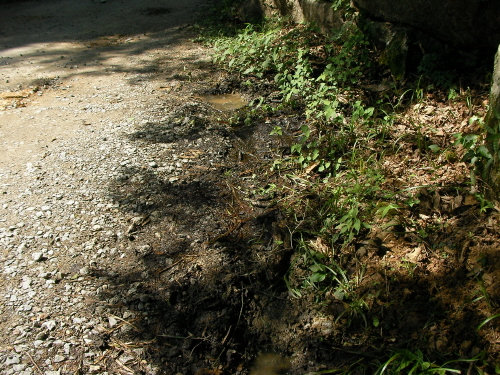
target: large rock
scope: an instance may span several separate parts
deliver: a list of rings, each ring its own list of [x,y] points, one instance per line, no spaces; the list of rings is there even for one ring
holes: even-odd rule
[[[325,34],[329,34],[333,33],[341,28],[344,22],[342,11],[334,11],[332,8],[332,3],[327,1],[309,0],[260,0],[265,10],[266,15],[272,15],[273,11],[277,11],[280,15],[289,17],[294,21],[299,23],[304,22],[310,22],[315,24]]]
[[[353,0],[355,6],[367,12],[380,20],[412,26],[421,30],[433,37],[462,49],[496,49],[500,41],[500,0]]]

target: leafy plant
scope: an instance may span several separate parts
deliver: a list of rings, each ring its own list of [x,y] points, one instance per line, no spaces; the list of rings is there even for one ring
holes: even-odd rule
[[[460,374],[461,371],[448,366],[453,362],[448,362],[442,365],[438,365],[426,359],[423,353],[418,349],[413,352],[405,349],[398,350],[395,350],[389,359],[380,365],[374,375],[392,374],[397,375],[401,374],[416,375],[428,375],[433,374],[444,375],[448,373],[453,373]]]
[[[478,176],[484,179],[486,178],[490,167],[493,161],[493,156],[487,146],[482,143],[483,137],[477,134],[470,134],[456,133],[454,136],[456,140],[454,145],[462,145],[466,152],[462,159],[464,162],[468,162],[473,168],[471,171],[471,178],[472,184],[476,184],[476,177]],[[473,116],[470,120],[471,123],[477,121],[484,126],[484,121],[480,118]]]

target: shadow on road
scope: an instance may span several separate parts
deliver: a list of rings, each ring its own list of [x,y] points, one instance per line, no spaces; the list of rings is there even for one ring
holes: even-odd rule
[[[36,78],[58,75],[62,79],[79,75],[96,76],[118,73],[141,75],[145,79],[163,74],[162,68],[175,69],[180,65],[188,65],[192,59],[185,57],[190,61],[175,61],[177,57],[155,55],[154,49],[169,44],[172,48],[186,41],[187,35],[181,36],[180,30],[189,26],[207,5],[198,0],[182,1],[145,1],[119,0],[103,1],[51,0],[34,1],[0,1],[0,77],[4,78],[0,84],[0,88],[11,89],[20,84],[27,86]],[[6,73],[2,74],[2,66],[8,68],[18,65],[20,74],[27,77],[14,77]],[[130,59],[140,59],[130,65]],[[30,72],[22,72],[30,65]],[[148,56],[144,61],[140,61],[141,56]]]

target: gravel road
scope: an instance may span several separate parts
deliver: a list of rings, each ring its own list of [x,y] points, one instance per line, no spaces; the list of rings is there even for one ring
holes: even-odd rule
[[[208,50],[192,42],[191,23],[207,8],[200,0],[164,1],[152,0],[132,1],[49,0],[45,1],[5,1],[0,4],[0,263],[0,374],[144,373],[148,374],[186,372],[187,360],[180,358],[185,365],[161,363],[147,354],[147,340],[130,339],[130,334],[153,322],[162,291],[156,287],[153,293],[145,286],[155,282],[179,261],[172,257],[179,251],[198,247],[221,228],[217,205],[209,202],[218,195],[209,172],[217,171],[230,146],[224,130],[210,125],[205,116],[214,109],[193,99],[193,93],[217,81]],[[165,358],[180,357],[180,351],[171,347]],[[212,262],[222,261],[216,254]]]

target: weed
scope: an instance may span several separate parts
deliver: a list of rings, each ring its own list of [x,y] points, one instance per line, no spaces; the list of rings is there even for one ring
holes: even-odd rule
[[[443,160],[453,164],[463,152],[464,160],[475,168],[474,176],[481,176],[489,167],[492,151],[481,143],[487,139],[486,135],[456,134],[455,145],[461,145],[462,149],[449,149],[429,134],[426,117],[419,116],[409,133],[394,135],[396,127],[405,128],[409,122],[403,113],[415,103],[422,109],[432,94],[430,83],[445,88],[444,97],[451,101],[465,101],[470,108],[473,102],[469,94],[459,93],[453,84],[453,73],[441,69],[440,55],[428,56],[421,62],[420,75],[413,83],[386,84],[388,72],[382,82],[390,88],[381,92],[363,93],[363,85],[378,68],[369,44],[360,30],[350,24],[334,38],[330,39],[317,35],[314,28],[303,25],[293,28],[284,20],[257,26],[249,25],[234,39],[222,38],[216,46],[216,61],[245,77],[256,76],[274,80],[283,99],[279,110],[273,110],[276,117],[284,109],[300,110],[307,120],[296,125],[293,144],[284,158],[272,161],[270,167],[280,178],[280,183],[262,189],[263,194],[276,194],[278,207],[295,223],[292,261],[285,280],[290,295],[296,298],[307,298],[315,304],[325,306],[332,301],[342,308],[335,317],[336,324],[345,327],[357,322],[366,332],[385,329],[383,310],[372,311],[372,306],[382,306],[377,291],[361,292],[365,269],[356,251],[375,225],[396,238],[432,245],[437,233],[443,232],[446,224],[430,216],[429,211],[438,210],[432,196],[427,193],[415,193],[423,186],[412,186],[391,176],[391,157],[402,150],[406,152],[409,138],[416,156],[411,163],[418,163],[421,155],[425,155],[426,171],[436,167]],[[418,349],[380,353],[381,361],[360,361],[359,365],[372,374],[442,374],[459,372],[448,363],[437,365]],[[404,259],[400,264],[388,264],[394,271],[385,275],[385,298],[390,299],[389,281],[396,283],[401,269],[412,278],[421,274],[416,264]],[[290,129],[279,122],[269,133],[274,136],[288,136]],[[261,111],[272,111],[261,99],[254,102],[253,117]],[[492,203],[478,195],[482,212],[492,209]],[[337,8],[346,5],[344,0],[333,0],[333,6]],[[355,367],[349,366],[339,373],[354,373]],[[498,141],[495,131],[491,128],[489,140]],[[486,128],[483,120],[474,116],[473,121]],[[421,181],[420,167],[412,176]],[[245,118],[239,118],[235,123],[245,123]]]
[[[424,354],[418,349],[413,352],[405,349],[401,349],[399,350],[395,350],[388,360],[381,364],[375,373],[376,375],[389,374],[399,375],[403,373],[407,374],[424,375],[436,374],[440,375],[444,375],[448,373],[454,373],[458,374],[462,373],[461,371],[449,366],[455,361],[448,362],[442,365],[437,365],[425,358]]]
[[[456,133],[454,136],[456,140],[454,145],[461,145],[466,151],[466,152],[462,159],[464,162],[468,162],[473,168],[471,171],[471,181],[474,186],[477,181],[477,177],[487,178],[487,174],[493,161],[493,157],[488,148],[483,143],[483,136],[476,134],[470,134]],[[473,115],[469,122],[472,123],[477,121],[480,125],[485,126],[483,119]]]
[[[500,314],[496,314],[494,315],[489,317],[483,321],[481,323],[476,329],[478,331],[484,326],[490,322],[500,317]]]

